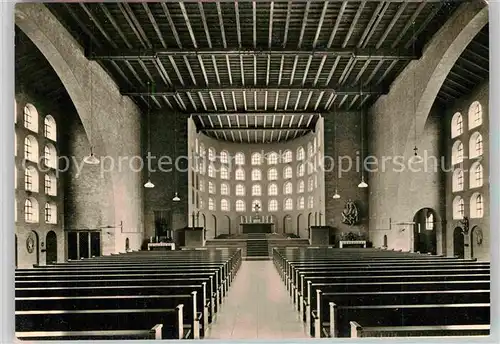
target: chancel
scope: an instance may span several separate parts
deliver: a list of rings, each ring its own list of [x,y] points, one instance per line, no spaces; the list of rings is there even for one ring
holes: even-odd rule
[[[16,336],[21,340],[202,339],[224,340],[385,337],[486,336],[490,333],[490,220],[489,7],[485,1],[347,0],[217,1],[18,3],[15,12],[15,220],[15,276]]]

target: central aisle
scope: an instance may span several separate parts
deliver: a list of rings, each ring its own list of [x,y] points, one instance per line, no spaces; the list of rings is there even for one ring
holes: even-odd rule
[[[215,322],[207,334],[207,339],[281,339],[308,338],[287,293],[287,291],[271,261],[243,261],[239,271],[224,302]]]

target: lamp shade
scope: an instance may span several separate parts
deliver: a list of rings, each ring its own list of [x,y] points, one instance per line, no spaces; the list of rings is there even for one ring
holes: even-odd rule
[[[333,194],[332,198],[335,199],[340,199],[341,197],[338,193],[336,189],[334,196]]]
[[[91,152],[89,156],[87,156],[83,159],[84,163],[91,165],[98,165],[100,162],[100,160]]]
[[[180,199],[177,192],[175,192],[175,194],[172,200],[175,202],[179,202],[180,200]]]
[[[145,188],[154,188],[155,186],[151,181],[149,178],[148,180],[144,185]]]
[[[358,185],[359,188],[367,188],[368,186],[368,185],[364,180],[364,176],[362,176],[362,180],[361,181]]]

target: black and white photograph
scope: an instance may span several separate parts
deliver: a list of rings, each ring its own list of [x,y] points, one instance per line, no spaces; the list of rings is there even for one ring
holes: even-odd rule
[[[181,340],[252,341],[387,337],[447,340],[489,338],[495,318],[491,314],[490,267],[495,249],[490,213],[498,213],[498,189],[493,193],[491,149],[499,150],[491,132],[490,93],[490,3],[485,0],[178,0],[157,2],[26,2],[13,5],[14,98],[2,98],[14,108],[13,126],[7,111],[14,142],[12,158],[14,183],[5,181],[3,186],[12,187],[13,222],[6,230],[14,231],[13,272],[16,341],[109,340]]]

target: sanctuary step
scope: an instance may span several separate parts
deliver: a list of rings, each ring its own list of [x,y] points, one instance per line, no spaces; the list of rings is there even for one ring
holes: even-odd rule
[[[269,257],[269,246],[268,241],[264,233],[254,233],[248,234],[247,247],[247,257],[253,258],[260,257],[265,257],[265,258]]]

